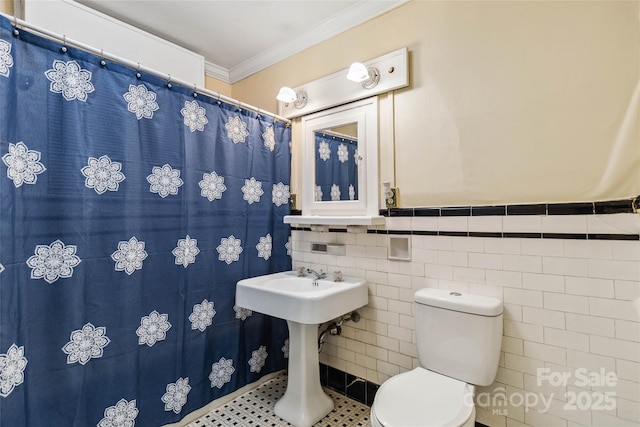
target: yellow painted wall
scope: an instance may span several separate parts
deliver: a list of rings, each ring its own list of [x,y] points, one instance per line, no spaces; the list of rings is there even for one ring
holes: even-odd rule
[[[296,86],[348,67],[352,61],[367,60],[407,45],[410,53],[410,87],[395,92],[394,101],[395,161],[384,155],[380,162],[395,162],[396,185],[401,189],[402,207],[607,200],[640,195],[640,5],[639,1],[565,2],[530,1],[516,2],[413,1],[386,14],[313,47],[233,85],[233,98],[276,112],[275,95],[281,85]],[[298,151],[294,150],[293,188],[297,186],[301,171]],[[299,121],[294,121],[293,144],[299,144]]]
[[[10,15],[14,14],[13,13],[13,1],[11,0],[4,0],[0,1],[0,12]]]
[[[205,75],[205,88],[221,94],[225,96],[232,97],[232,85],[216,79]]]

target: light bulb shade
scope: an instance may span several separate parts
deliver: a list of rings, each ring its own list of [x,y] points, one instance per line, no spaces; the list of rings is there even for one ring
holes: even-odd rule
[[[285,103],[286,104],[293,103],[295,108],[300,109],[304,107],[307,103],[307,96],[306,92],[301,90],[297,92],[293,89],[289,87],[282,87],[277,95],[276,99]]]
[[[351,65],[348,72],[347,77],[348,80],[353,81],[359,83],[368,79],[369,77],[369,72],[366,66],[362,63],[356,62]]]
[[[374,87],[378,84],[380,77],[379,73],[377,69],[372,67],[368,67],[361,63],[355,63],[351,64],[347,75],[347,79],[356,82],[361,83],[362,87],[366,89],[370,89]]]
[[[276,98],[280,101],[287,103],[295,102],[297,98],[297,94],[296,93],[292,88],[288,87],[282,87],[279,91],[279,92]]]

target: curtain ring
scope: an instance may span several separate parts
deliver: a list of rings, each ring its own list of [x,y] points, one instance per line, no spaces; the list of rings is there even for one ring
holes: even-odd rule
[[[104,53],[102,48],[100,51],[100,64],[101,66],[105,66],[106,65],[106,61],[104,59]]]
[[[67,52],[66,41],[66,35],[63,35],[63,45],[61,49],[62,52],[65,53]]]
[[[170,88],[168,89],[172,88],[171,80],[171,76],[169,73],[168,75],[167,88]]]
[[[137,71],[136,74],[136,78],[140,79],[141,77],[140,68],[140,64],[138,61],[136,71]]]
[[[18,24],[17,20],[17,16],[15,15],[13,15],[13,27],[14,25],[13,34],[14,36],[18,36],[20,33],[17,26]]]
[[[194,91],[193,96],[194,98],[198,96],[197,91],[197,86],[194,82],[193,89],[193,93]]]

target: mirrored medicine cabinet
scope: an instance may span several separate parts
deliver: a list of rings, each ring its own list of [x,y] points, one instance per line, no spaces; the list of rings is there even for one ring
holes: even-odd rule
[[[378,97],[371,97],[366,99],[304,116],[301,121],[302,129],[302,216],[285,216],[285,222],[293,224],[360,225],[371,225],[385,222],[378,212]]]

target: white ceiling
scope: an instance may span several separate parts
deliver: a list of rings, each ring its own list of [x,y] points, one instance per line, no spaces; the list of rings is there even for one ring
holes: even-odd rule
[[[208,75],[229,83],[233,83],[280,61],[311,46],[362,23],[402,4],[408,0],[357,0],[353,1],[335,0],[164,0],[76,0],[80,3],[188,49],[204,56]]]

